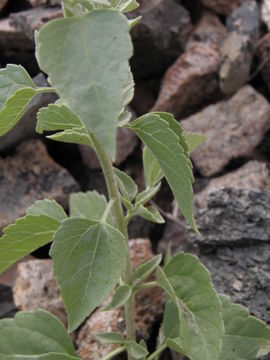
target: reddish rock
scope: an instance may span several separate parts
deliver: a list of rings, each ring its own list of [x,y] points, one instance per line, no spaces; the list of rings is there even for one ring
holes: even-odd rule
[[[226,101],[222,101],[214,105],[209,106],[202,111],[186,119],[182,123],[183,127],[189,131],[201,132],[207,136],[207,141],[194,151],[191,156],[197,169],[205,176],[211,176],[222,171],[231,160],[241,157],[247,157],[251,156],[252,152],[262,140],[264,135],[270,127],[270,107],[266,99],[250,86],[248,85],[241,89],[230,99]]]
[[[115,163],[118,166],[122,164],[126,160],[128,156],[132,154],[136,147],[138,142],[135,133],[128,129],[124,128],[119,128],[117,135],[117,155]],[[91,169],[100,169],[100,164],[96,155],[95,151],[87,146],[81,145],[79,147],[83,162]]]
[[[31,205],[37,200],[46,198],[50,199],[54,199],[60,203],[65,207],[67,207],[69,193],[79,191],[78,185],[69,173],[50,158],[44,144],[39,140],[31,140],[22,143],[16,150],[16,152],[13,156],[9,156],[5,158],[0,158],[0,229],[12,222],[19,217],[24,215],[26,208]]]
[[[230,15],[232,12],[234,10],[244,2],[246,0],[202,0],[202,2],[205,6],[209,8],[215,12],[219,14],[226,15]]]
[[[201,42],[206,43],[219,49],[221,46],[227,34],[227,30],[220,20],[218,16],[210,12],[205,12],[202,16],[198,23],[197,23],[190,36],[187,44],[187,48],[194,44],[194,42]]]
[[[195,203],[197,207],[202,208],[206,207],[207,203],[207,199],[210,194],[220,189],[228,187],[234,188],[247,189],[270,190],[270,170],[269,166],[265,163],[256,161],[249,161],[249,162],[237,170],[220,177],[218,177],[210,181],[207,187],[201,192],[195,195]]]
[[[257,54],[259,61],[259,63],[263,65],[262,66],[260,71],[263,79],[268,89],[269,92],[270,90],[270,33],[267,33],[266,35],[261,38],[258,44],[257,49]]]
[[[152,110],[155,111],[164,111],[173,113],[175,117],[182,118],[193,112],[207,102],[214,100],[218,92],[218,79],[217,75],[219,66],[220,58],[218,50],[208,44],[200,43],[195,43],[182,55],[178,59],[169,69],[166,73],[162,83],[159,96]]]

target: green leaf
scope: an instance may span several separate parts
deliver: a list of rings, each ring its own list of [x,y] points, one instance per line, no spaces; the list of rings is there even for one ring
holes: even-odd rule
[[[49,74],[50,80],[62,100],[83,123],[87,131],[94,133],[101,143],[113,158],[115,158],[116,144],[116,131],[118,118],[124,106],[125,93],[130,74],[128,61],[132,54],[132,45],[129,33],[129,25],[126,17],[117,11],[105,10],[94,10],[85,16],[60,19],[54,20],[46,24],[36,35],[37,51],[37,56],[41,69]],[[73,70],[77,63],[77,71]]]
[[[61,289],[61,293],[67,310],[69,325],[69,331],[74,331],[82,322],[109,294],[113,290],[126,266],[127,248],[124,236],[117,230],[113,227],[107,224],[78,218],[71,218],[64,221],[56,233],[50,253],[53,259],[54,267],[54,272]]]
[[[180,334],[180,325],[179,312],[177,304],[172,298],[168,296],[166,301],[164,314],[163,319],[163,323],[162,323],[164,335],[166,339],[169,339],[178,338]]]
[[[136,196],[138,192],[138,187],[132,178],[124,172],[116,168],[114,168],[114,170],[117,180],[118,185],[121,192],[123,196],[127,199],[132,201]]]
[[[67,218],[67,216],[63,208],[54,200],[51,200],[46,199],[42,200],[39,200],[35,202],[35,204],[29,207],[26,212],[27,215],[44,215],[59,221],[60,222],[66,218]]]
[[[137,195],[136,200],[136,206],[138,206],[143,205],[149,201],[157,194],[160,189],[161,185],[161,183],[158,183],[157,185],[153,187],[147,188],[142,192]]]
[[[53,235],[60,225],[60,221],[50,217],[42,215],[38,216],[28,215],[17,220],[14,224],[7,226],[3,231],[4,234],[0,240],[0,274],[7,269],[20,259],[34,251],[40,247],[52,241]]]
[[[0,320],[0,359],[50,359],[50,360],[55,358],[47,353],[55,353],[59,354],[59,360],[62,359],[60,355],[69,355],[76,358],[76,353],[73,344],[60,320],[51,314],[43,310],[38,310],[34,313],[26,312],[21,312],[17,313],[14,319],[6,319]],[[38,355],[43,355],[46,357],[38,357]]]
[[[126,344],[128,352],[132,358],[136,359],[140,359],[143,358],[148,355],[149,352],[148,351],[145,347],[139,344],[132,340],[128,340],[130,341],[126,341]]]
[[[164,176],[158,161],[154,156],[147,146],[145,147],[143,151],[143,163],[145,178],[146,183],[147,187],[154,187]]]
[[[66,354],[54,353],[47,353],[49,354],[35,355],[1,355],[0,353],[0,360],[76,360],[80,359],[78,357],[74,357]]]
[[[193,200],[193,193],[192,184],[194,180],[192,172],[191,163],[186,150],[187,146],[181,133],[181,126],[171,117],[161,117],[159,114],[151,113],[141,117],[128,126],[130,128],[137,134],[150,150],[157,160],[169,184],[181,210],[186,219],[192,228],[197,232],[198,232],[194,219]]]
[[[166,223],[164,219],[156,208],[152,206],[146,207],[141,206],[137,209],[136,214],[136,215],[140,216],[145,219],[152,222],[160,224]]]
[[[99,333],[95,334],[96,337],[101,344],[123,344],[125,341],[125,339],[121,333],[115,332],[102,332],[104,333]]]
[[[183,354],[192,360],[218,360],[220,355],[224,330],[221,312],[221,304],[212,284],[210,275],[207,269],[199,262],[198,258],[192,255],[182,253],[173,257],[165,267],[164,273],[159,269],[157,280],[163,288],[169,295],[175,303],[178,310],[179,328],[178,335],[176,331],[177,321],[173,319],[173,324],[170,326],[173,330],[174,338],[172,340],[183,352]]]
[[[82,127],[78,128],[69,129],[65,130],[52,135],[46,137],[50,139],[56,141],[67,143],[81,144],[82,145],[93,146],[90,136],[86,133],[86,130]]]
[[[160,255],[155,256],[151,259],[142,264],[137,267],[134,273],[134,285],[135,285],[143,281],[149,277],[158,266],[160,263],[162,259],[162,255],[158,254]]]
[[[89,191],[85,193],[80,192],[71,194],[69,200],[70,217],[79,217],[99,221],[102,217],[105,211],[108,204],[107,203],[105,196],[101,195],[95,191]],[[107,222],[112,225],[113,224],[112,215],[107,218]]]
[[[138,4],[136,0],[125,0],[121,2],[123,3],[119,6],[120,12],[121,10],[124,14],[125,13],[133,11],[139,7],[139,2]]]
[[[219,359],[222,360],[253,360],[258,357],[264,356],[270,352],[270,328],[262,321],[248,314],[248,309],[240,305],[232,303],[228,297],[224,296],[220,296],[222,303],[222,312],[225,328],[225,333],[222,346],[222,352]]]
[[[188,153],[191,154],[196,148],[207,140],[207,136],[204,135],[199,133],[188,132],[184,132],[183,135],[185,139],[188,146]]]
[[[112,300],[104,309],[104,311],[107,311],[118,308],[122,306],[127,302],[131,295],[132,291],[130,286],[126,285],[121,285],[123,286],[118,287],[115,292]]]

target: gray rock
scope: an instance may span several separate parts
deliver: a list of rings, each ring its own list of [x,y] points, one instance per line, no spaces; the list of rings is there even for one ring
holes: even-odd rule
[[[24,215],[27,207],[33,204],[36,200],[45,198],[54,199],[67,208],[68,196],[71,192],[75,192],[79,190],[78,184],[66,170],[52,160],[49,156],[43,143],[38,140],[29,140],[22,143],[16,150],[15,155],[0,159],[0,230],[19,217]]]
[[[220,89],[226,94],[230,94],[236,92],[244,84],[248,81],[252,61],[255,50],[255,47],[259,38],[259,12],[257,4],[255,0],[248,0],[240,7],[236,9],[227,21],[228,35],[221,49],[222,58],[222,62],[219,73],[220,77]]]
[[[200,109],[203,104],[213,101],[217,98],[219,90],[218,83],[218,70],[220,62],[220,58],[219,51],[215,48],[207,44],[196,42],[188,48],[186,52],[178,58],[176,62],[168,69],[163,79],[159,96],[151,111],[164,111],[173,113],[175,117],[182,118]]]
[[[209,8],[215,12],[219,14],[226,15],[230,15],[232,12],[234,10],[246,0],[202,0],[202,2],[205,6]]]
[[[270,108],[266,99],[250,86],[248,85],[241,89],[230,99],[207,107],[202,111],[188,118],[182,122],[183,127],[189,131],[201,132],[207,136],[207,141],[194,151],[191,156],[197,169],[205,176],[211,176],[222,171],[231,160],[241,157],[250,157],[255,148],[259,145],[270,126]]]
[[[270,191],[248,190],[232,188],[225,188],[209,194],[206,208],[199,210],[196,214],[196,220],[201,236],[198,240],[201,246],[238,246],[249,245],[255,243],[261,243],[270,242]]]

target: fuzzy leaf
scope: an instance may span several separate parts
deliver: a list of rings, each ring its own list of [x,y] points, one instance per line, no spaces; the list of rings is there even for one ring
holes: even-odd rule
[[[132,292],[130,286],[126,285],[121,285],[123,286],[118,287],[115,292],[112,300],[104,309],[104,311],[107,311],[118,308],[124,305],[128,300],[129,299]]]
[[[124,93],[130,74],[128,61],[132,54],[132,45],[129,33],[129,25],[127,19],[118,11],[104,10],[92,10],[88,15],[80,17],[74,17],[54,20],[43,26],[36,36],[37,50],[37,56],[41,69],[49,74],[50,80],[62,100],[83,123],[88,132],[93,132],[112,157],[115,158],[116,144],[116,131],[118,118],[124,106]],[[78,64],[77,70],[74,72],[74,64]]]
[[[50,353],[59,354],[59,356],[54,359],[68,359],[70,358],[61,357],[60,355],[65,355],[77,358],[73,344],[60,320],[50,313],[43,310],[38,310],[34,313],[26,312],[20,312],[16,314],[15,318],[11,319],[6,319],[0,320],[0,359],[17,359],[40,359],[53,360],[54,358]],[[40,355],[44,355],[44,357],[39,357]]]
[[[34,205],[30,206],[26,211],[27,215],[42,215],[47,216],[59,221],[60,222],[66,218],[67,218],[67,216],[63,208],[54,200],[43,199],[45,200],[40,200],[36,201]]]
[[[85,193],[80,192],[71,194],[69,199],[70,217],[77,217],[86,218],[86,219],[99,221],[102,217],[105,211],[107,206],[107,202],[105,196],[100,194],[95,191],[89,191]],[[110,215],[107,219],[108,224],[113,224],[112,216]]]
[[[40,247],[52,241],[53,235],[60,225],[60,221],[57,219],[42,215],[38,216],[34,215],[28,215],[17,220],[15,223],[8,226],[3,230],[4,234],[0,240],[0,274],[7,269],[20,259],[34,251]]]
[[[134,273],[134,285],[135,285],[143,281],[149,277],[158,266],[160,263],[162,259],[162,257],[160,254],[156,256],[142,264],[137,267]]]
[[[132,358],[136,359],[140,359],[143,358],[148,355],[148,352],[146,348],[145,350],[145,347],[139,344],[132,340],[128,341],[126,341],[126,344],[128,352]]]
[[[184,132],[183,135],[188,146],[188,153],[191,154],[196,148],[207,140],[207,136],[204,135],[199,133],[188,132]]]
[[[161,183],[158,183],[157,185],[153,187],[149,187],[147,188],[142,192],[137,195],[136,200],[136,206],[138,206],[143,205],[149,201],[157,194],[160,189],[161,185]]]
[[[90,136],[87,133],[84,127],[80,127],[78,128],[68,129],[61,132],[54,134],[46,137],[50,139],[56,141],[67,143],[81,144],[82,145],[93,146]]]
[[[218,360],[220,355],[223,335],[224,331],[223,322],[221,314],[221,304],[212,284],[210,275],[207,269],[199,262],[198,258],[192,255],[182,253],[173,257],[165,267],[164,272],[159,271],[157,280],[163,288],[169,295],[175,303],[174,312],[178,309],[178,316],[171,317],[173,324],[166,326],[173,329],[173,343],[183,350],[183,354],[192,360]]]
[[[191,162],[186,152],[187,146],[181,134],[181,127],[175,120],[168,116],[160,115],[153,113],[151,113],[141,117],[128,126],[130,128],[137,134],[150,150],[157,160],[171,188],[181,210],[186,219],[192,228],[197,232],[198,232],[194,219],[193,208],[193,193],[192,184],[194,180],[191,167]]]
[[[143,163],[145,178],[146,186],[149,187],[153,187],[159,183],[160,181],[164,176],[158,161],[151,152],[148,147],[145,147],[143,153]]]
[[[147,207],[141,206],[137,209],[136,215],[140,216],[145,219],[152,222],[159,224],[161,224],[165,223],[165,221],[164,219],[156,208],[152,206]]]
[[[121,344],[125,342],[125,339],[121,333],[113,332],[106,332],[102,333],[98,333],[95,335],[98,340],[101,344]]]
[[[123,196],[127,199],[132,201],[136,196],[138,192],[138,187],[132,178],[124,172],[116,168],[114,168],[114,170],[117,180],[118,185],[121,192]]]
[[[123,235],[113,227],[107,224],[79,218],[71,218],[64,221],[54,236],[53,243],[50,253],[53,259],[55,276],[60,286],[62,295],[67,311],[69,323],[69,331],[74,331],[82,322],[109,294],[114,288],[126,266],[127,247]]]
[[[248,309],[240,305],[232,303],[228,297],[224,296],[220,296],[222,303],[222,312],[225,328],[225,334],[223,339],[222,350],[219,360],[253,360],[258,357],[264,356],[270,352],[270,328],[262,321],[248,314]]]

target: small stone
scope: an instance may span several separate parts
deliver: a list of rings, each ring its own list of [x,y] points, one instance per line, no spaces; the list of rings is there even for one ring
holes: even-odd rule
[[[132,154],[136,147],[138,143],[137,137],[134,132],[128,129],[124,128],[118,128],[117,137],[117,154],[115,164],[117,166],[121,165],[127,158],[128,156]],[[96,155],[95,151],[88,146],[80,145],[79,147],[83,162],[91,169],[100,169],[100,164]]]
[[[201,236],[198,240],[202,246],[206,245],[217,246],[240,246],[258,243],[270,242],[270,192],[259,190],[248,190],[233,188],[225,188],[209,194],[206,207],[198,211],[195,216]]]
[[[267,33],[266,35],[262,37],[258,43],[257,50],[256,54],[262,67],[261,68],[260,72],[265,83],[268,89],[269,92],[270,90],[270,33]]]
[[[255,190],[270,190],[270,169],[268,164],[262,162],[254,161],[249,161],[248,163],[238,169],[227,174],[226,175],[215,178],[209,182],[208,186],[202,191],[195,195],[195,205],[200,208],[204,208],[207,204],[207,199],[210,194],[220,189],[228,187]]]
[[[228,35],[221,49],[222,61],[219,73],[220,77],[220,88],[224,94],[231,94],[237,91],[243,85],[248,82],[252,60],[257,42],[259,38],[259,12],[257,4],[255,0],[248,0],[241,7],[237,8],[227,20]]]
[[[175,117],[182,118],[192,113],[198,109],[204,104],[210,101],[214,101],[217,96],[218,90],[218,79],[217,75],[220,61],[219,51],[208,44],[200,43],[195,43],[189,47],[185,53],[179,57],[177,61],[168,69],[162,82],[160,93],[152,111],[164,111],[173,113]]]
[[[232,12],[234,10],[239,6],[246,0],[202,0],[202,2],[205,6],[209,8],[215,12],[222,15],[230,15]]]
[[[15,155],[0,159],[0,230],[19,217],[24,215],[27,207],[33,204],[36,200],[45,198],[54,199],[67,208],[68,199],[68,195],[79,190],[78,184],[66,170],[52,160],[48,154],[44,144],[39,140],[30,140],[22,143],[16,150]]]
[[[181,122],[186,131],[193,131],[202,133],[207,136],[206,142],[193,152],[191,156],[197,169],[205,176],[211,176],[222,171],[231,160],[241,157],[249,157],[262,140],[264,135],[270,127],[270,107],[266,99],[250,86],[247,85],[241,89],[230,99],[207,107],[202,111]]]
[[[200,42],[208,44],[219,49],[223,43],[224,40],[227,34],[227,30],[226,28],[219,19],[218,16],[210,12],[204,12],[201,18],[194,28],[189,38],[186,49],[188,48],[196,42]]]

